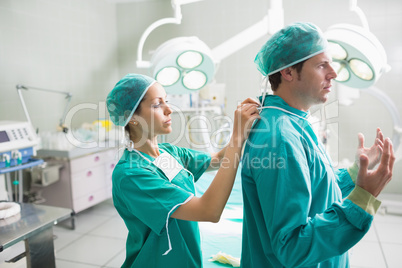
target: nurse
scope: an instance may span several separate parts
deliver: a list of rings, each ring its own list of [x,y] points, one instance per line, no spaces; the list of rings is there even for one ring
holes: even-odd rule
[[[374,216],[381,202],[376,198],[391,179],[394,159],[391,141],[383,138],[382,131],[378,129],[375,143],[369,148],[364,147],[364,135],[359,135],[359,145],[356,164],[348,170],[344,169],[335,170],[319,138],[315,134],[308,120],[310,108],[314,105],[325,103],[331,90],[332,81],[337,75],[331,65],[332,60],[327,50],[327,41],[318,27],[310,23],[294,23],[274,34],[259,51],[255,60],[259,70],[269,80],[274,94],[261,96],[263,108],[260,120],[254,125],[244,151],[241,171],[244,206],[244,213],[241,266],[245,268],[292,267],[331,267],[342,268],[349,267],[349,257],[347,251],[363,238],[369,229]]]
[[[235,110],[233,133],[228,146],[217,153],[213,154],[178,147],[171,144],[157,142],[157,135],[169,134],[172,130],[171,115],[172,111],[167,102],[165,89],[152,78],[138,74],[128,74],[119,81],[108,95],[106,101],[111,120],[115,125],[124,127],[129,141],[124,152],[113,173],[113,201],[118,212],[123,219],[129,231],[126,243],[126,258],[122,267],[202,267],[202,258],[200,246],[200,236],[197,221],[218,222],[231,191],[239,162],[242,146],[253,121],[259,117],[257,108],[258,104],[255,100],[247,99]],[[196,198],[194,184],[207,169],[215,169],[220,166],[216,176],[207,190],[201,197]]]

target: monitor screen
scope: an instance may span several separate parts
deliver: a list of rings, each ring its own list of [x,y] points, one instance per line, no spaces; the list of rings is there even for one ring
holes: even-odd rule
[[[10,140],[6,132],[7,131],[0,131],[0,143],[6,142],[10,141]]]

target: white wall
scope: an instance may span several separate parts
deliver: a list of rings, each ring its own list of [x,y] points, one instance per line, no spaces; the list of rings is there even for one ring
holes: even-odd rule
[[[118,79],[116,23],[116,13],[115,4],[100,0],[0,0],[0,120],[25,120],[22,107],[19,100],[15,86],[21,84],[42,88],[71,92],[73,96],[70,108],[80,104],[91,103],[97,105],[105,100],[107,92],[111,89]],[[33,91],[23,93],[34,127],[41,131],[48,130],[55,130],[63,113],[66,102],[63,95]],[[87,109],[77,113],[73,118],[73,125],[79,126],[84,122],[92,122],[98,118],[98,111]]]
[[[150,59],[150,53],[154,50],[163,42],[174,37],[196,35],[213,49],[218,45],[237,33],[262,19],[269,7],[269,0],[205,0],[204,1],[182,6],[183,21],[181,25],[165,25],[152,32],[145,44],[143,56],[145,60]],[[393,68],[390,72],[382,76],[376,85],[393,99],[401,113],[402,111],[402,91],[400,87],[402,80],[402,1],[396,0],[359,0],[358,5],[365,13],[368,19],[370,29],[383,44],[388,55],[388,62]],[[366,138],[366,144],[371,146],[375,136],[375,127],[381,127],[387,136],[392,136],[392,127],[391,118],[386,109],[379,101],[363,92],[355,104],[349,107],[338,107],[338,115],[330,121],[338,127],[337,131],[331,133],[332,137],[339,135],[339,142],[336,148],[331,148],[333,154],[337,156],[337,161],[346,158],[353,159],[357,142],[357,133],[362,131]],[[118,28],[120,76],[130,72],[147,73],[135,67],[137,44],[142,33],[149,25],[158,19],[172,16],[173,12],[169,0],[117,4],[117,24]],[[260,47],[268,39],[268,35],[222,61],[216,75],[216,82],[226,84],[227,112],[231,116],[238,102],[247,97],[259,96],[260,76],[252,61]],[[297,21],[310,21],[318,25],[324,31],[330,26],[337,23],[348,23],[360,25],[360,21],[356,14],[348,10],[349,0],[332,1],[328,0],[283,0],[285,16],[285,25]],[[395,165],[395,176],[387,191],[402,193],[402,160]],[[333,104],[337,97],[336,90],[328,103]]]
[[[145,72],[135,67],[137,47],[140,36],[149,25],[158,19],[172,16],[173,12],[169,0],[140,1],[124,3],[120,1],[93,0],[0,0],[0,120],[24,120],[23,112],[14,86],[19,83],[32,86],[72,92],[73,96],[71,108],[80,104],[91,103],[97,105],[105,99],[106,95],[120,78],[128,72]],[[262,19],[269,7],[268,0],[205,0],[182,7],[183,20],[181,25],[165,25],[151,33],[144,47],[144,60],[151,58],[148,52],[156,49],[159,44],[172,37],[196,35],[212,48]],[[402,111],[402,29],[402,0],[361,0],[357,2],[367,16],[371,31],[375,34],[385,47],[392,70],[379,79],[377,86],[393,99],[401,113]],[[351,158],[357,145],[357,132],[364,132],[368,144],[374,141],[375,127],[380,126],[388,136],[392,135],[392,125],[386,109],[374,98],[363,93],[356,103],[349,107],[339,107],[339,115],[331,121],[337,124],[340,138],[338,151],[340,160],[346,157]],[[231,117],[238,101],[259,95],[260,76],[254,65],[253,60],[258,50],[269,36],[257,41],[222,61],[216,75],[216,82],[226,84],[227,112]],[[325,29],[333,24],[343,22],[359,24],[357,16],[348,10],[348,0],[283,0],[286,24],[297,21],[310,21]],[[23,92],[34,126],[42,131],[55,129],[62,114],[65,101],[62,96],[37,92]],[[87,109],[76,114],[72,121],[75,126],[98,119],[98,111]],[[395,165],[395,177],[387,191],[402,193],[402,160]],[[332,103],[336,98],[336,91],[331,98]]]

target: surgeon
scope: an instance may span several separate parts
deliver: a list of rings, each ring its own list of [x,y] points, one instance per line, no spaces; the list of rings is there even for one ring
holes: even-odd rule
[[[200,236],[197,221],[218,222],[231,191],[239,162],[241,149],[253,121],[260,117],[257,108],[259,104],[256,100],[248,99],[238,106],[234,114],[233,134],[227,147],[216,153],[212,154],[179,147],[168,143],[157,143],[158,135],[169,134],[172,130],[171,109],[167,102],[165,89],[152,78],[139,74],[128,74],[119,81],[108,95],[106,102],[110,117],[114,124],[125,128],[128,142],[121,158],[115,168],[112,176],[114,205],[128,228],[128,235],[126,243],[126,258],[122,267],[173,267],[177,268],[202,267],[202,258],[200,246]],[[201,197],[196,197],[194,184],[207,169],[216,169],[221,166],[209,187]]]
[[[241,267],[247,268],[288,267],[349,267],[348,250],[361,240],[369,229],[380,202],[377,197],[391,179],[393,166],[395,159],[391,142],[388,138],[384,139],[381,129],[377,129],[376,140],[371,148],[364,147],[364,136],[359,133],[359,143],[356,163],[349,169],[334,170],[328,155],[308,120],[311,106],[325,103],[331,90],[332,81],[337,75],[331,65],[331,58],[327,50],[327,41],[318,27],[311,23],[294,23],[284,28],[272,36],[259,51],[255,59],[258,69],[270,82],[274,95],[263,95],[260,99],[263,105],[259,120],[252,129],[244,151],[241,170],[244,208],[244,216],[242,242]]]

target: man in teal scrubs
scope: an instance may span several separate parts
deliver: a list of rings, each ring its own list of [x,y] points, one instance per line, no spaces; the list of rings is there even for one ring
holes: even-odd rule
[[[320,30],[312,23],[296,23],[286,27],[277,33],[262,47],[255,60],[260,72],[269,79],[274,95],[264,95],[260,98],[262,106],[261,117],[252,130],[245,148],[242,163],[242,181],[244,205],[244,215],[241,266],[247,268],[258,267],[349,267],[348,252],[367,232],[380,203],[376,198],[391,178],[394,159],[392,144],[388,138],[384,140],[381,130],[377,130],[376,141],[372,147],[366,149],[363,144],[363,135],[359,136],[358,162],[348,169],[334,170],[320,140],[314,132],[308,120],[310,106],[325,103],[331,90],[331,82],[337,75],[331,65],[332,60],[327,51],[327,41]],[[380,163],[376,170],[371,169]]]

